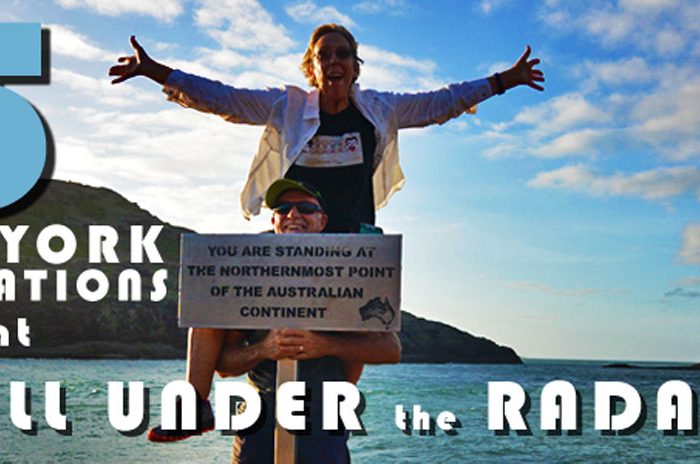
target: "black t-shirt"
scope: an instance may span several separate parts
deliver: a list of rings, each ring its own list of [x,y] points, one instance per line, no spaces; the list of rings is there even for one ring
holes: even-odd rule
[[[285,178],[308,182],[320,191],[330,221],[324,232],[357,232],[360,223],[375,224],[375,217],[372,179],[374,154],[376,147],[376,140],[373,126],[350,101],[348,108],[336,114],[320,113],[320,128],[303,149],[301,154],[287,172]]]

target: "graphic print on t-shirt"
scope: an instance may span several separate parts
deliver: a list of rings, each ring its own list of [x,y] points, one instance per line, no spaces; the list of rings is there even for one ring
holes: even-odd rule
[[[363,161],[362,141],[359,132],[351,132],[339,136],[333,135],[316,135],[308,142],[295,162],[299,166],[314,168],[343,167],[344,166],[361,165]]]

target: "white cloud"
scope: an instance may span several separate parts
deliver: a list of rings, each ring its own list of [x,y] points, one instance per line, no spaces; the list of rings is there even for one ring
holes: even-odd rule
[[[145,163],[155,160],[152,172],[162,172],[162,166],[167,166],[177,159],[178,169],[197,179],[212,179],[232,173],[244,173],[251,155],[254,151],[261,129],[245,125],[224,124],[218,117],[204,116],[192,110],[185,110],[172,104],[166,110],[139,113],[83,108],[72,110],[71,116],[85,127],[86,135],[81,138],[87,146],[96,145],[95,155],[112,157],[116,154],[124,154],[130,157],[143,158]]]
[[[660,73],[650,68],[645,59],[637,56],[615,61],[599,62],[587,61],[582,65],[581,69],[577,74],[595,83],[600,82],[610,85],[617,86],[623,86],[647,84],[661,77]]]
[[[558,96],[536,106],[528,106],[515,116],[512,122],[492,125],[490,130],[483,135],[485,139],[498,140],[498,143],[485,151],[486,156],[491,158],[525,154],[541,158],[558,158],[568,156],[586,156],[595,155],[600,150],[599,146],[615,135],[616,130],[599,128],[612,119],[610,107],[604,111],[582,94],[578,93],[570,93]],[[521,130],[517,125],[532,126]]]
[[[700,102],[700,78],[694,76],[691,70],[677,70],[675,76],[679,79],[673,83],[667,83],[657,90],[646,95],[641,96],[631,112],[632,118],[638,122],[631,129],[634,135],[652,145],[671,159],[684,160],[693,157],[700,157],[700,134],[697,129],[700,125],[700,113],[697,109]]]
[[[295,21],[301,23],[308,23],[316,25],[327,23],[338,23],[348,27],[357,27],[356,23],[349,17],[339,12],[336,8],[328,6],[321,7],[311,0],[306,0],[286,7],[285,10],[290,17]]]
[[[687,41],[687,37],[675,30],[667,28],[658,32],[656,38],[656,48],[659,54],[675,54],[681,51],[686,45]]]
[[[218,50],[204,49],[198,49],[199,56],[195,61],[167,60],[170,65],[207,78],[214,79],[241,88],[254,88],[277,87],[289,84],[306,87],[306,80],[299,68],[301,60],[301,54],[295,53],[254,57],[232,50],[222,49]]]
[[[698,224],[691,224],[687,226],[683,232],[683,243],[680,251],[679,252],[679,259],[683,262],[691,264],[700,264],[700,223]]]
[[[544,23],[554,28],[565,29],[565,25],[571,21],[571,13],[555,4],[550,5],[546,4],[539,13],[539,19]]]
[[[153,112],[105,111],[103,106],[93,109],[86,107],[65,109],[62,113],[68,120],[82,128],[80,136],[66,135],[60,122],[53,125],[56,136],[56,178],[72,180],[98,186],[106,186],[124,194],[164,220],[206,232],[259,231],[267,227],[244,222],[240,213],[238,196],[242,188],[252,156],[259,140],[261,128],[246,125],[224,124],[219,118],[203,115],[171,105],[167,109]]]
[[[361,45],[358,53],[365,61],[361,69],[360,81],[363,87],[367,87],[398,92],[403,91],[411,91],[430,90],[438,88],[446,84],[435,76],[436,64],[431,60],[423,60],[399,54],[370,45]]]
[[[679,7],[682,2],[675,0],[621,0],[620,3],[623,9],[628,11],[633,10],[645,9],[646,10],[652,10],[675,9]]]
[[[586,192],[596,194],[603,194],[599,189],[595,189],[592,181],[596,180],[595,176],[585,167],[580,165],[568,166],[551,171],[538,173],[536,177],[528,182],[529,186],[537,188],[552,188],[570,191]]]
[[[371,14],[379,14],[402,15],[415,11],[416,7],[405,2],[405,0],[365,0],[353,5],[353,9],[362,13]]]
[[[616,152],[616,146],[636,146],[675,161],[687,160],[700,157],[700,113],[696,109],[700,103],[700,81],[697,68],[690,64],[679,65],[668,62],[655,62],[653,66],[644,58],[636,56],[614,61],[585,62],[573,74],[582,81],[581,89],[586,89],[586,93],[581,92],[562,95],[537,106],[526,108],[514,118],[514,122],[534,126],[525,134],[531,138],[530,145],[539,147],[532,154],[551,157],[586,152],[596,155],[603,145]],[[602,124],[609,125],[609,131],[593,131]],[[614,87],[615,93],[604,93],[609,89],[601,88],[601,84]]]
[[[608,47],[629,46],[665,57],[681,53],[690,44],[698,44],[698,25],[690,19],[697,16],[697,3],[693,0],[631,0],[617,2],[563,2],[551,3],[541,8],[540,17],[548,25],[568,32],[580,30]]]
[[[682,5],[680,17],[683,24],[682,27],[683,29],[697,33],[700,32],[700,4],[696,2]]]
[[[623,12],[611,11],[603,9],[594,9],[586,15],[582,16],[580,20],[582,25],[588,33],[601,39],[604,43],[611,44],[627,38],[631,34],[635,27],[634,17]]]
[[[359,52],[366,61],[380,62],[385,66],[390,67],[407,68],[425,74],[433,73],[437,67],[434,61],[427,59],[418,59],[402,55],[370,45],[361,45]]]
[[[368,1],[363,1],[354,5],[353,8],[358,11],[369,14],[377,14],[383,11],[385,5],[381,2],[377,1],[367,0]]]
[[[306,80],[299,67],[301,60],[301,54],[291,53],[293,54],[280,55],[261,60],[259,60],[254,71],[261,75],[256,77],[258,79],[244,85],[257,87],[266,86],[278,86],[286,84],[294,84],[304,88],[307,85]]]
[[[204,63],[208,66],[212,66],[221,69],[232,69],[239,70],[254,65],[258,62],[255,59],[230,49],[218,49],[216,50],[200,48],[198,51],[200,55],[198,62]]]
[[[546,158],[557,158],[565,156],[578,155],[578,156],[587,155],[597,152],[595,148],[595,142],[599,140],[609,132],[605,130],[587,129],[569,132],[550,141],[537,146],[532,152],[535,156]]]
[[[700,104],[700,80],[697,69],[690,66],[657,65],[653,68],[643,59],[636,57],[626,60],[598,63],[587,62],[581,68],[579,75],[595,74],[588,82],[595,85],[589,87],[594,90],[602,83],[619,87],[621,92],[609,94],[594,91],[587,95],[578,91],[558,96],[538,105],[526,107],[508,124],[501,126],[501,130],[518,131],[518,124],[526,126],[518,135],[525,140],[524,146],[531,147],[526,152],[537,157],[554,158],[572,155],[598,155],[603,148],[609,153],[635,146],[675,161],[682,161],[700,158],[700,112],[696,110]],[[490,150],[503,155],[507,150],[503,147],[495,147]]]
[[[483,13],[488,15],[508,4],[512,3],[511,0],[482,0],[479,5],[479,10]]]
[[[115,107],[125,107],[134,106],[146,102],[162,101],[160,95],[140,90],[132,86],[117,86],[111,85],[110,80],[106,78],[95,78],[63,68],[54,68],[52,71],[52,85],[60,85],[81,96],[93,103],[99,103],[103,105]]]
[[[200,49],[200,57],[194,60],[187,60],[180,58],[168,57],[160,61],[164,62],[174,69],[180,69],[186,72],[211,79],[227,83],[232,83],[236,75],[216,67],[211,66],[207,59],[207,52]]]
[[[545,134],[559,132],[585,124],[606,122],[610,120],[610,115],[598,108],[581,94],[577,93],[569,93],[554,98],[534,107],[527,107],[514,118],[515,123],[527,124],[536,126],[538,131]]]
[[[50,29],[51,37],[51,52],[56,54],[84,60],[113,62],[114,58],[117,53],[101,48],[91,43],[89,39],[85,36],[72,30],[70,27],[57,24],[46,24],[45,27]]]
[[[484,152],[484,156],[491,159],[502,158],[510,156],[519,151],[520,147],[517,143],[510,141],[505,142],[501,142],[494,146],[489,148]]]
[[[177,48],[177,44],[173,43],[163,42],[157,42],[153,47],[154,50],[158,52],[169,52]]]
[[[263,210],[259,216],[250,221],[243,219],[239,209],[239,199],[238,195],[242,187],[225,181],[221,183],[199,185],[187,184],[177,188],[178,195],[173,195],[173,189],[167,189],[152,185],[144,185],[134,190],[130,199],[136,198],[139,205],[163,219],[161,215],[167,215],[167,221],[173,224],[192,228],[199,233],[258,233],[271,228],[269,211]]]
[[[282,25],[275,23],[271,15],[255,0],[201,0],[201,4],[195,13],[195,22],[224,49],[251,50],[262,52],[275,53],[285,52],[294,46],[294,42],[288,35],[287,31]]]
[[[172,21],[183,12],[183,6],[184,0],[151,0],[145,1],[123,0],[57,0],[57,3],[64,8],[70,9],[79,8],[90,10],[99,14],[110,16],[117,16],[125,14],[134,14],[150,16],[156,19],[168,22]]]
[[[546,172],[539,173],[536,177],[528,182],[529,186],[537,188],[549,188],[605,196],[625,196],[640,197],[651,200],[662,199],[685,194],[689,192],[700,191],[700,169],[693,167],[682,167],[662,168],[631,174],[596,175],[583,165],[573,165]]]

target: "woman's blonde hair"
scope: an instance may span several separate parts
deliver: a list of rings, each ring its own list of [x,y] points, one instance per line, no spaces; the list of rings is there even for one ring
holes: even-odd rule
[[[314,54],[314,47],[321,37],[329,33],[339,33],[347,40],[353,53],[354,67],[355,74],[353,78],[353,84],[360,75],[360,64],[364,62],[358,55],[358,45],[353,35],[344,26],[333,23],[329,23],[317,27],[312,33],[303,58],[300,68],[310,85],[314,87],[318,87],[314,74],[310,70],[313,64]]]

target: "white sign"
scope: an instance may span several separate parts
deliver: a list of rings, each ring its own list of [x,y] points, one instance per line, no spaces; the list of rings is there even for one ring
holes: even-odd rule
[[[401,235],[343,234],[299,234],[211,235],[183,234],[181,241],[180,285],[179,296],[179,323],[181,327],[200,327],[245,329],[300,328],[311,330],[359,331],[400,331],[400,317]]]

